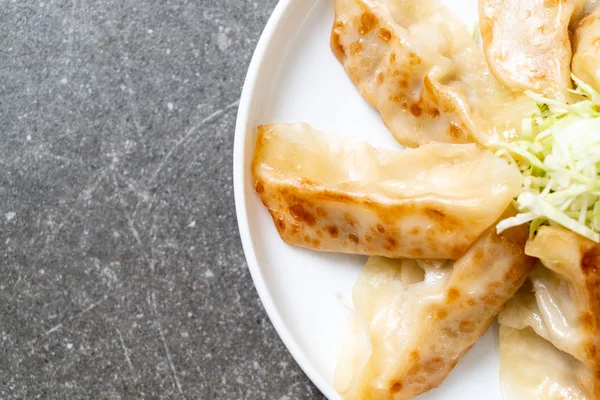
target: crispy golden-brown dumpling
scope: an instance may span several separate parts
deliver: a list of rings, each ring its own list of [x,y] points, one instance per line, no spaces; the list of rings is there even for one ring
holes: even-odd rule
[[[524,247],[528,234],[526,227],[520,226],[506,231],[498,236],[493,227],[482,235],[464,255],[456,261],[434,263],[414,260],[393,260],[376,257],[370,258],[353,291],[355,311],[346,344],[342,350],[334,381],[336,389],[345,400],[401,400],[411,398],[439,385],[459,360],[486,331],[503,304],[514,294],[524,281],[535,260],[524,255]]]
[[[536,0],[479,0],[480,24],[484,50],[489,65],[495,77],[505,85],[516,90],[530,90],[550,96],[563,99],[569,98],[567,90],[571,88],[570,67],[572,51],[569,35],[569,24],[578,17],[583,9],[584,0],[562,0],[558,1]]]
[[[279,124],[259,127],[253,166],[255,187],[272,216],[280,235],[287,243],[317,250],[382,256],[436,259],[454,259],[462,255],[476,238],[499,217],[519,190],[522,180],[518,168],[473,145],[445,145],[433,143],[418,149],[400,151],[376,149],[366,143],[321,133],[305,124]]]
[[[592,12],[586,15],[577,25],[573,38],[573,50],[572,69],[574,74],[585,82],[591,85],[598,91],[600,91],[600,6]]]
[[[530,256],[540,258],[541,262],[534,269],[525,285],[514,298],[509,301],[506,308],[498,317],[502,327],[501,346],[501,377],[505,400],[532,398],[543,400],[552,399],[600,399],[600,245],[562,228],[542,227],[534,238],[527,243],[525,251]],[[518,355],[517,348],[527,348],[528,357]],[[529,371],[525,376],[517,371]]]
[[[437,1],[433,0],[335,0],[335,20],[331,37],[332,50],[363,97],[380,112],[384,122],[400,144],[414,147],[433,141],[452,143],[488,142],[515,135],[519,128],[524,111],[533,109],[532,102],[502,86],[491,75],[482,52],[468,32],[464,23]]]

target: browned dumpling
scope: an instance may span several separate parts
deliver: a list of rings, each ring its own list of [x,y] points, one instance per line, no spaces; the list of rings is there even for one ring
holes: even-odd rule
[[[600,6],[592,12],[586,15],[578,24],[575,30],[573,41],[573,50],[572,69],[574,74],[580,79],[589,84],[598,91],[600,91]]]
[[[518,192],[522,179],[517,167],[472,144],[454,145],[434,143],[415,149],[401,151],[376,149],[365,143],[319,132],[305,124],[279,124],[259,127],[252,169],[256,190],[271,214],[281,237],[289,244],[325,251],[396,257],[436,259],[455,259],[462,255],[484,230],[495,222]]]
[[[479,0],[480,25],[484,50],[488,63],[495,77],[505,85],[515,90],[529,90],[565,100],[569,97],[567,90],[571,88],[570,67],[572,53],[568,27],[582,12],[585,0],[562,0],[558,1],[536,0]]]
[[[533,109],[533,103],[499,84],[490,73],[481,49],[477,45],[462,22],[437,0],[335,0],[335,20],[331,37],[332,50],[363,97],[380,112],[384,122],[400,144],[415,147],[433,141],[452,143],[488,142],[513,136],[518,132],[524,113]]]
[[[440,385],[459,360],[486,331],[502,306],[520,287],[534,263],[534,259],[527,257],[523,251],[528,235],[527,227],[521,226],[506,231],[498,236],[493,227],[482,235],[465,254],[455,262],[437,263],[412,260],[393,260],[376,257],[370,258],[353,291],[355,314],[351,322],[351,328],[345,339],[335,377],[335,386],[344,400],[401,400],[408,399]]]
[[[526,285],[507,304],[506,309],[498,316],[501,327],[501,380],[505,400],[516,400],[534,398],[542,400],[559,399],[579,399],[592,400],[600,398],[600,245],[562,228],[541,227],[534,239],[527,243],[525,253],[541,260],[531,274]]]

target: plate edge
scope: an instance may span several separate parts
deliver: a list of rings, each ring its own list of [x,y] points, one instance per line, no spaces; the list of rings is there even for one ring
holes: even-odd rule
[[[265,60],[265,56],[272,44],[273,34],[279,26],[283,16],[288,9],[296,0],[280,0],[271,15],[261,35],[252,57],[244,83],[241,96],[237,115],[234,141],[233,164],[233,179],[236,214],[240,237],[247,264],[256,290],[268,316],[277,333],[289,352],[303,371],[318,389],[330,400],[340,399],[339,395],[334,391],[331,383],[326,381],[315,369],[312,364],[306,357],[281,317],[277,308],[264,282],[253,247],[247,219],[246,196],[244,189],[244,170],[246,166],[245,153],[245,142],[244,138],[247,131],[251,105],[256,87],[256,82]]]

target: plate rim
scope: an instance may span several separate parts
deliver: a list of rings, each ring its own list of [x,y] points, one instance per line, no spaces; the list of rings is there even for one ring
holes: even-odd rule
[[[306,375],[327,399],[340,398],[333,388],[332,383],[327,381],[320,375],[301,349],[297,342],[293,337],[287,325],[279,313],[272,296],[266,286],[253,246],[248,219],[244,178],[246,165],[245,152],[245,146],[247,138],[247,127],[254,97],[256,90],[256,82],[263,67],[269,48],[273,45],[274,33],[278,28],[285,12],[296,0],[279,0],[262,32],[253,54],[243,86],[237,114],[234,138],[233,165],[233,180],[235,205],[238,228],[246,261],[256,290],[271,323],[290,354]]]

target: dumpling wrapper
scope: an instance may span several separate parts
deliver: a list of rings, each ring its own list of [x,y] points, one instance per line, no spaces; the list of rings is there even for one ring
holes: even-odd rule
[[[517,290],[525,280],[535,260],[524,255],[524,245],[529,234],[526,226],[519,226],[497,235],[493,227],[484,233],[462,257],[455,261],[433,263],[413,260],[394,260],[371,256],[353,291],[355,310],[336,371],[334,382],[336,388],[344,400],[399,400],[408,399],[440,385],[459,360],[486,331],[502,306]]]
[[[566,101],[570,96],[567,90],[571,88],[570,66],[572,53],[569,32],[569,25],[578,18],[583,10],[585,0],[562,0],[558,1],[536,0],[479,0],[480,28],[485,56],[493,74],[503,84],[515,90],[529,90]]]
[[[498,83],[490,73],[482,51],[471,37],[464,23],[436,0],[335,0],[335,20],[331,36],[331,48],[362,96],[379,111],[384,122],[399,143],[406,146],[415,147],[434,141],[449,143],[467,143],[476,142],[484,144],[499,140],[515,137],[520,130],[522,115],[535,109],[535,105],[523,95],[518,95]]]
[[[530,90],[567,101],[571,96],[568,91],[571,87],[571,58],[572,54],[569,27],[580,16],[584,6],[585,0],[566,0],[549,2],[544,0],[479,0],[480,25],[484,50],[488,62],[495,77],[505,85],[516,90]]]
[[[500,356],[502,391],[504,400],[534,399],[539,400],[592,400],[592,397],[588,397],[579,384],[577,378],[577,370],[580,363],[572,356],[559,350],[546,340],[534,332],[531,328],[517,329],[504,325],[500,325]]]
[[[527,393],[535,392],[540,400],[555,399],[561,393],[583,393],[585,399],[600,399],[600,245],[562,228],[541,227],[535,237],[527,243],[525,251],[530,256],[540,258],[541,263],[537,264],[530,276],[527,284],[507,304],[506,308],[499,316],[499,321],[502,326],[521,332],[506,331],[511,342],[501,343],[501,377],[506,400],[528,398]],[[530,357],[517,359],[512,356],[515,346],[526,346],[522,341],[533,342]],[[511,372],[512,368],[529,369],[531,378],[524,383],[516,373]],[[553,371],[548,368],[549,363],[563,363]],[[554,348],[552,352],[536,354],[537,349],[547,349]],[[560,371],[571,371],[569,376]],[[531,338],[536,334],[540,339]],[[537,360],[543,360],[540,365]],[[544,360],[548,357],[548,364]]]
[[[271,214],[278,232],[287,243],[316,250],[391,257],[438,259],[456,259],[500,216],[520,189],[522,178],[517,167],[474,145],[451,145],[434,143],[415,149],[400,151],[374,148],[367,143],[322,133],[305,124],[277,124],[259,127],[252,169],[256,190]]]
[[[572,70],[575,75],[586,83],[592,86],[595,90],[600,91],[600,6],[592,12],[583,17],[576,27],[573,38],[573,47]]]

